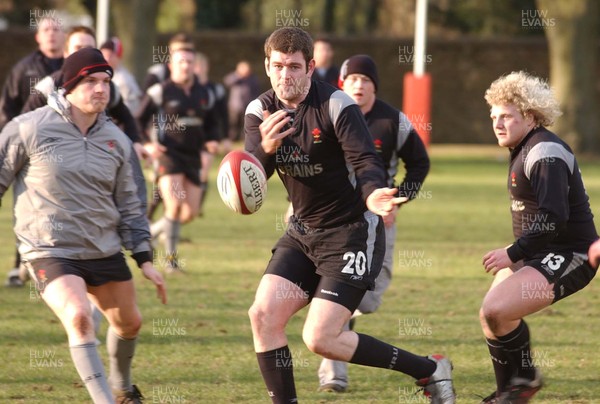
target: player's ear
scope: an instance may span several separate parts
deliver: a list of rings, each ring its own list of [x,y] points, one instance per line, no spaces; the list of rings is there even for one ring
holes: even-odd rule
[[[308,64],[307,69],[307,76],[310,77],[311,77],[314,72],[315,66],[315,60],[313,59],[311,59]]]
[[[265,57],[264,65],[265,67],[266,74],[269,78],[270,77],[269,66],[269,58],[267,57]]]
[[[527,111],[524,113],[524,117],[528,125],[529,124],[536,123],[535,115],[533,111]]]

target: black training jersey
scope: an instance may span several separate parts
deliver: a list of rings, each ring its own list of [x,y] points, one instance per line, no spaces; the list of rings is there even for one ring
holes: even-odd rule
[[[413,126],[404,113],[377,98],[371,109],[365,116],[366,121],[373,140],[376,152],[382,159],[387,174],[388,186],[396,186],[394,179],[398,171],[399,160],[403,161],[406,173],[402,181],[398,186],[399,190],[399,196],[406,197],[413,199],[417,196],[430,167],[430,161],[424,144]]]
[[[170,79],[150,87],[142,101],[138,115],[138,122],[142,132],[151,131],[158,141],[167,148],[167,154],[171,151],[192,156],[198,156],[206,140],[218,140],[218,133],[214,128],[216,121],[214,109],[215,96],[208,87],[201,85],[195,77],[194,82],[188,94],[178,85]],[[150,140],[150,136],[146,136],[146,140]]]
[[[215,97],[214,109],[216,122],[214,127],[215,132],[213,136],[208,136],[209,138],[214,137],[214,140],[219,140],[227,138],[227,136],[229,129],[229,123],[227,103],[228,99],[226,90],[222,84],[211,81],[209,81],[204,84],[210,91],[212,91]]]
[[[569,146],[554,134],[542,126],[530,132],[518,146],[512,151],[508,183],[511,204],[513,231],[516,240],[514,244],[508,248],[508,255],[513,262],[545,252],[566,251],[578,252],[587,254],[590,244],[598,238],[595,227],[587,195],[585,191],[578,165],[574,155]]]
[[[259,126],[263,120],[263,109],[272,113],[285,108],[271,88],[249,104],[246,111],[244,128],[246,149],[260,159],[269,177],[276,170],[287,190],[294,209],[295,216],[310,227],[332,227],[356,219],[366,211],[365,200],[375,189],[386,186],[384,168],[374,149],[365,121],[359,108],[349,96],[327,84],[313,80],[307,95],[295,111],[293,125],[297,130],[285,138],[275,154],[267,155],[262,148]]]
[[[57,70],[62,66],[63,58],[53,59],[46,57],[41,51],[37,50],[18,62],[11,70],[4,85],[0,98],[0,130],[7,123],[22,112],[23,107],[38,81],[48,75]]]
[[[159,63],[151,66],[147,69],[147,73],[143,83],[143,91],[146,91],[155,84],[160,83],[170,78],[170,70],[167,63]]]

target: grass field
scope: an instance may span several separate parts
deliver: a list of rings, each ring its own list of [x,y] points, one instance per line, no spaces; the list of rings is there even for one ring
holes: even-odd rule
[[[498,147],[432,146],[432,169],[418,200],[402,208],[398,217],[395,277],[378,312],[358,319],[356,329],[419,354],[443,353],[453,358],[458,403],[476,403],[495,388],[491,365],[478,322],[478,307],[491,279],[482,269],[481,258],[486,251],[509,244],[511,240],[510,212],[506,189],[507,153]],[[152,287],[132,264],[144,323],[134,364],[134,380],[149,402],[224,403],[270,403],[256,363],[247,311],[275,241],[283,232],[282,215],[286,207],[285,193],[277,177],[270,180],[266,203],[255,216],[239,216],[227,210],[212,185],[203,217],[184,227],[182,236],[190,240],[180,246],[180,255],[187,275],[168,278],[169,305],[160,305]],[[29,286],[19,289],[0,289],[0,402],[31,403],[81,403],[90,401],[72,365],[63,328]],[[597,336],[600,296],[598,282],[593,282],[585,291],[529,318],[535,354],[548,386],[538,394],[537,403],[594,403],[600,395],[600,363],[596,357],[600,342]],[[317,393],[316,371],[321,360],[305,348],[300,337],[305,310],[288,325],[289,345],[294,356],[296,382],[300,403],[425,403],[410,378],[399,373],[350,365],[350,391],[341,395]],[[0,212],[0,275],[12,266],[14,238],[11,232],[10,192],[6,194]],[[579,161],[593,207],[600,213],[600,164],[594,161]],[[101,333],[103,339],[107,328],[104,322]],[[105,359],[104,345],[100,347]]]

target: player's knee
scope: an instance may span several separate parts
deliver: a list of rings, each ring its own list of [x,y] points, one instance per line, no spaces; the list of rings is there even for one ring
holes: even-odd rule
[[[72,330],[67,330],[76,334],[78,338],[83,338],[90,335],[94,333],[94,324],[90,312],[82,308],[80,309],[76,309],[71,312],[68,320]]]
[[[484,304],[480,310],[480,319],[483,325],[487,325],[487,326],[492,332],[496,331],[501,321],[502,317],[502,313],[498,306],[491,304]]]
[[[322,350],[321,342],[316,338],[315,338],[314,334],[304,328],[302,336],[305,344],[310,351],[317,354]]]
[[[479,313],[479,318],[482,331],[485,337],[491,339],[496,339],[494,332],[493,333],[490,326],[489,326],[483,310],[484,309],[480,308]]]
[[[479,319],[481,326],[484,331],[484,332],[489,329],[489,326],[486,317],[483,307],[481,307],[479,311]]]
[[[173,220],[175,220],[179,219],[181,208],[181,204],[178,203],[174,201],[170,201],[169,203],[165,203],[165,205],[164,212],[167,217]]]
[[[487,325],[487,320],[486,320],[483,308],[482,306],[479,310],[479,320],[482,327],[486,327]]]
[[[331,347],[332,346],[326,342],[328,341],[317,340],[313,338],[304,338],[304,342],[307,347],[311,352],[326,358],[333,358],[333,353]]]
[[[134,338],[138,335],[142,325],[142,320],[141,315],[133,316],[126,321],[120,324],[114,326],[116,333],[122,337],[126,339],[130,339]]]
[[[314,353],[322,356],[329,357],[331,353],[330,346],[330,340],[326,336],[311,328],[304,327],[303,332],[303,340],[305,344],[310,351]]]
[[[180,212],[179,216],[179,220],[182,224],[186,224],[192,221],[197,215],[197,209],[185,209]]]
[[[133,337],[138,335],[142,326],[142,320],[141,316],[137,316],[136,318],[131,321],[128,325],[128,333],[126,333],[132,337]]]
[[[255,301],[248,311],[253,331],[256,334],[265,336],[269,338],[275,335],[279,335],[284,332],[288,319],[285,312],[281,312],[268,306],[267,304]]]
[[[267,324],[268,316],[266,311],[262,307],[262,306],[254,302],[248,311],[248,315],[250,319],[253,329],[257,330],[261,330]]]

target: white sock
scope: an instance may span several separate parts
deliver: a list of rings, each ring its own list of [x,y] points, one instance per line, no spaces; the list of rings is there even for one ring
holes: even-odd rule
[[[85,344],[70,346],[71,357],[80,377],[89,393],[92,400],[95,404],[110,404],[114,403],[113,395],[108,383],[103,365],[94,342]]]
[[[110,382],[113,389],[121,391],[129,391],[131,388],[131,365],[135,350],[137,339],[125,339],[115,333],[111,326],[107,333],[107,337],[106,341],[109,358],[110,378]]]

